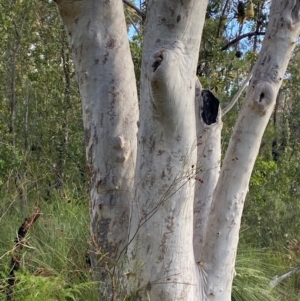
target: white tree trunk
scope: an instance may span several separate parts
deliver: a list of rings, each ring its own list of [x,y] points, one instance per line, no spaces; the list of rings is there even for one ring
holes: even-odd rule
[[[130,56],[121,0],[94,0],[78,1],[56,0],[66,28],[72,50],[83,107],[88,164],[91,172],[91,227],[94,250],[93,263],[94,268],[100,266],[98,279],[107,281],[107,271],[113,280],[104,294],[108,298],[121,300],[116,293],[115,283],[125,283],[128,293],[137,300],[188,301],[231,301],[231,290],[241,217],[250,177],[264,131],[274,106],[276,96],[282,82],[290,57],[300,33],[299,19],[300,1],[273,0],[268,28],[259,58],[254,68],[245,103],[236,125],[220,172],[220,133],[222,125],[218,103],[212,104],[208,92],[200,91],[200,86],[195,77],[200,42],[207,4],[207,0],[148,0],[147,19],[143,49],[139,130],[136,142],[137,98],[133,68]],[[115,267],[122,271],[121,261],[116,262],[127,250],[128,262],[123,277],[116,273]],[[215,108],[211,118],[205,115],[206,101]],[[131,214],[129,219],[129,200],[131,192]],[[137,160],[135,165],[136,143],[138,147]]]
[[[199,281],[193,251],[193,209],[196,157],[195,87],[195,78],[201,35],[206,8],[206,1],[166,1],[157,1],[151,0],[148,4],[142,63],[140,124],[138,138],[138,153],[136,171],[135,194],[132,200],[132,209],[130,229],[130,236],[133,240],[128,249],[129,262],[135,261],[136,265],[132,267],[130,289],[139,291],[140,300],[199,300],[198,287]]]
[[[92,264],[96,269],[98,280],[109,282],[108,275],[115,278],[115,261],[118,257],[120,251],[127,245],[130,199],[133,185],[136,154],[136,142],[138,111],[138,103],[134,71],[130,53],[123,10],[123,5],[121,1],[88,0],[80,1],[57,0],[59,11],[65,26],[73,56],[78,84],[82,103],[87,161],[90,174],[90,200],[92,247]],[[101,291],[105,295],[109,295],[114,290],[107,285],[108,293]]]
[[[287,1],[273,0],[270,13],[270,20],[259,57],[254,67],[252,80],[249,85],[244,105],[241,111],[233,132],[222,166],[219,180],[214,193],[213,201],[207,227],[206,239],[199,267],[204,279],[204,290],[207,299],[218,301],[231,301],[231,291],[238,240],[242,212],[251,174],[259,149],[262,137],[274,107],[278,91],[282,83],[288,63],[290,59],[300,33],[299,17],[300,1]]]

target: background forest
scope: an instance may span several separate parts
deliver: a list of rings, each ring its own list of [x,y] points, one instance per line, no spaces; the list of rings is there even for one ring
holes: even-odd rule
[[[0,1],[1,12],[0,77],[0,193],[0,300],[96,300],[91,279],[88,253],[89,239],[88,171],[85,162],[81,105],[67,39],[55,5],[52,1]],[[261,145],[260,151],[251,180],[243,217],[232,300],[285,300],[294,301],[300,298],[300,256],[300,199],[300,139],[299,125],[300,121],[299,65],[300,54],[297,46],[277,98],[276,106]],[[212,90],[220,101],[222,109],[229,103],[250,71],[259,51],[268,19],[268,9],[270,1],[253,0],[254,16],[241,15],[237,0],[210,0],[202,40],[197,72],[203,87]],[[133,59],[138,83],[143,35],[143,17],[126,4],[125,9]],[[243,101],[243,95],[223,120],[223,146],[225,150]],[[42,214],[28,232],[21,249],[14,240],[25,218],[33,214],[38,206]],[[290,271],[294,272],[272,289],[270,283],[276,275],[280,276]],[[17,260],[18,266],[12,279],[12,260]],[[146,9],[145,3],[137,3],[140,10]]]

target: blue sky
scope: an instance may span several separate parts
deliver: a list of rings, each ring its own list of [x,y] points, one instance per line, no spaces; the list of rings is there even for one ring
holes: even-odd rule
[[[128,35],[129,39],[131,39],[133,35],[137,34],[136,33],[136,32],[133,26],[132,25],[129,29]],[[142,2],[142,0],[135,0],[135,4],[139,9],[140,7],[140,2]]]

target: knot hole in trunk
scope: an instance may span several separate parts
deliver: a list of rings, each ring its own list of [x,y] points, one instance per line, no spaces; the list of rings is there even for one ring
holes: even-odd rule
[[[217,119],[219,108],[220,101],[219,103],[219,101],[210,90],[203,90],[201,91],[201,95],[203,102],[203,108],[202,113],[201,115],[204,122],[208,125],[215,123]]]

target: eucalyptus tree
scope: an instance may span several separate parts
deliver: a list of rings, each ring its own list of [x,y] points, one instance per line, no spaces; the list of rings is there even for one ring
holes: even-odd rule
[[[208,1],[149,0],[147,4],[141,75],[141,86],[138,100],[134,70],[130,53],[122,0],[56,0],[65,27],[71,48],[82,103],[87,162],[90,175],[90,201],[92,244],[92,263],[97,280],[106,282],[105,290],[102,286],[100,294],[111,300],[121,300],[123,293],[135,300],[230,300],[236,253],[243,207],[253,166],[257,156],[262,136],[274,107],[277,93],[282,83],[287,66],[299,35],[300,2],[273,0],[270,10],[269,22],[260,54],[250,75],[251,79],[242,109],[235,126],[221,166],[221,145],[222,111],[217,100],[210,91],[202,89],[196,74],[199,49]]]

